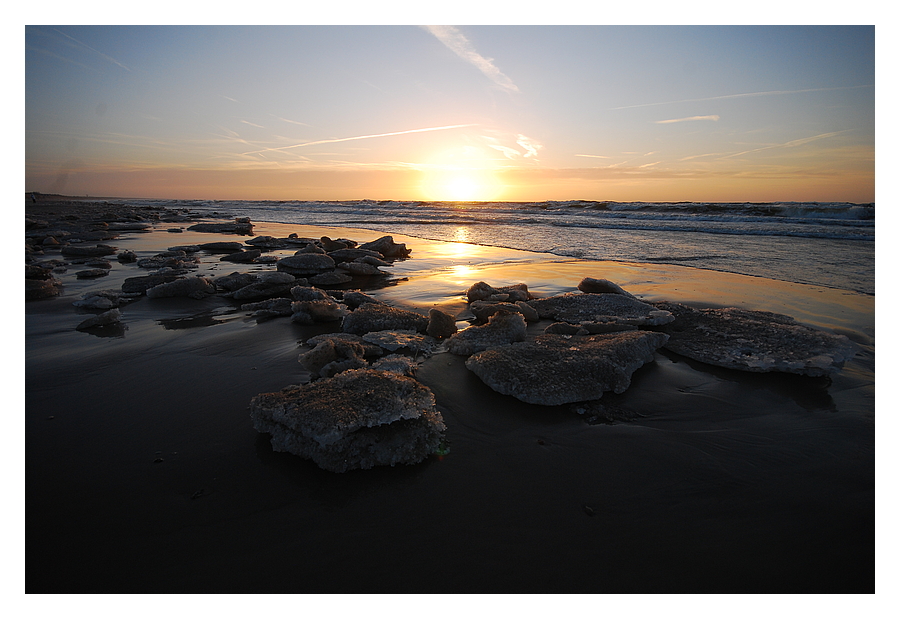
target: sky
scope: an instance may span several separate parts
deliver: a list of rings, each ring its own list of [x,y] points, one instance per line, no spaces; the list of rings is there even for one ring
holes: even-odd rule
[[[830,201],[875,202],[875,26],[561,26],[537,25],[179,26],[28,26],[24,27],[25,191],[74,195],[187,199],[309,200],[401,200]]]

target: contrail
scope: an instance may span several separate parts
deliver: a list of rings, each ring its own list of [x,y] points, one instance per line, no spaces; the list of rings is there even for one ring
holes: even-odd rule
[[[54,28],[53,30],[61,35],[86,48],[96,53],[105,59],[117,65],[126,70],[131,71],[131,69],[125,65],[113,58],[105,54],[62,32]]]
[[[769,91],[750,93],[745,93],[702,98],[641,104],[608,108],[610,110],[616,110],[655,106],[691,102],[698,102],[738,98],[780,95],[839,90],[849,89],[866,88],[874,86],[872,85],[862,85],[856,86],[825,88],[794,90]]]
[[[242,154],[256,154],[269,151],[284,150],[314,145],[349,141],[392,136],[415,133],[427,132],[474,126],[473,124],[461,124],[455,125],[417,129],[402,131],[341,138],[313,141],[288,146],[273,148],[268,148]]]

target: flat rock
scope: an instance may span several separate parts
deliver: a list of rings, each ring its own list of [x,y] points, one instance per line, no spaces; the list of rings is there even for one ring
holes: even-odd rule
[[[277,265],[277,270],[286,272],[296,276],[311,276],[334,270],[336,263],[330,256],[323,254],[306,253],[297,255],[289,256],[278,260]]]
[[[243,250],[233,253],[225,255],[220,258],[220,261],[225,261],[239,263],[251,263],[261,256],[261,249],[253,249],[251,250],[243,251]]]
[[[110,255],[115,254],[118,250],[114,247],[106,245],[99,244],[94,246],[81,246],[69,245],[65,246],[60,250],[62,255],[67,256],[86,256],[90,257]]]
[[[126,278],[121,287],[122,293],[144,293],[149,289],[158,285],[174,281],[181,277],[176,274],[153,274],[155,275],[140,276],[136,277]]]
[[[198,245],[199,249],[212,253],[234,253],[243,250],[243,244],[239,242],[211,242]]]
[[[595,322],[607,322],[612,321],[637,326],[656,326],[666,324],[674,320],[674,316],[666,310],[640,301],[634,298],[616,293],[567,293],[561,295],[528,301],[529,305],[536,310],[541,318],[548,318],[558,321],[576,324],[586,321]]]
[[[824,376],[838,371],[855,352],[856,346],[846,337],[811,328],[797,323],[792,317],[769,312],[745,310],[737,308],[695,309],[676,303],[661,302],[654,305],[672,313],[676,320],[662,329],[671,336],[665,348],[676,353],[698,361],[726,368],[755,372],[782,372],[814,376]]]
[[[396,330],[410,330],[425,333],[428,323],[428,318],[414,312],[393,307],[379,303],[365,303],[344,318],[341,331],[362,335],[373,331]]]
[[[526,325],[523,315],[516,313],[499,312],[491,316],[487,324],[479,326],[473,326],[457,333],[447,340],[447,348],[449,352],[459,355],[471,355],[489,348],[524,341],[526,337]]]
[[[253,228],[253,224],[247,221],[241,221],[235,220],[234,222],[224,223],[199,223],[188,227],[188,231],[211,233],[227,233],[244,235],[248,235],[252,234]]]
[[[203,277],[188,277],[160,284],[146,290],[146,296],[149,298],[180,297],[201,298],[215,293],[215,287],[211,280]]]
[[[272,450],[289,452],[311,460],[325,470],[340,472],[377,466],[419,463],[437,450],[446,428],[431,391],[414,379],[389,372],[369,369],[355,369],[302,386],[290,386],[278,392],[259,394],[250,403],[251,417],[256,431],[271,434]]]
[[[408,348],[417,353],[422,352],[427,354],[433,351],[436,345],[435,339],[427,335],[423,335],[413,330],[386,330],[382,331],[369,332],[361,336],[364,341],[378,346],[383,349],[393,352],[402,348]]]
[[[473,355],[466,361],[466,366],[494,390],[532,404],[555,405],[599,399],[607,391],[621,393],[629,387],[633,372],[652,359],[655,351],[668,340],[667,334],[644,331],[627,331],[616,333],[588,336],[540,335],[532,342],[522,342],[491,348]]]
[[[25,297],[27,301],[36,300],[58,296],[62,291],[62,281],[52,277],[47,279],[25,279]]]

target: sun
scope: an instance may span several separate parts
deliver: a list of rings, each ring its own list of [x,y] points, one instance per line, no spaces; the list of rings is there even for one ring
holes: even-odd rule
[[[502,193],[502,186],[491,171],[487,170],[465,169],[451,169],[432,169],[425,173],[421,189],[424,196],[427,200],[440,201],[489,201],[496,200]]]

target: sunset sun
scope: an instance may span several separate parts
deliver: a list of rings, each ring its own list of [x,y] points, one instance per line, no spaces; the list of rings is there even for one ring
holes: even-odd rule
[[[487,170],[467,169],[451,169],[430,170],[426,173],[421,188],[423,196],[428,200],[441,201],[489,201],[499,199],[503,191],[502,185],[491,171]]]

